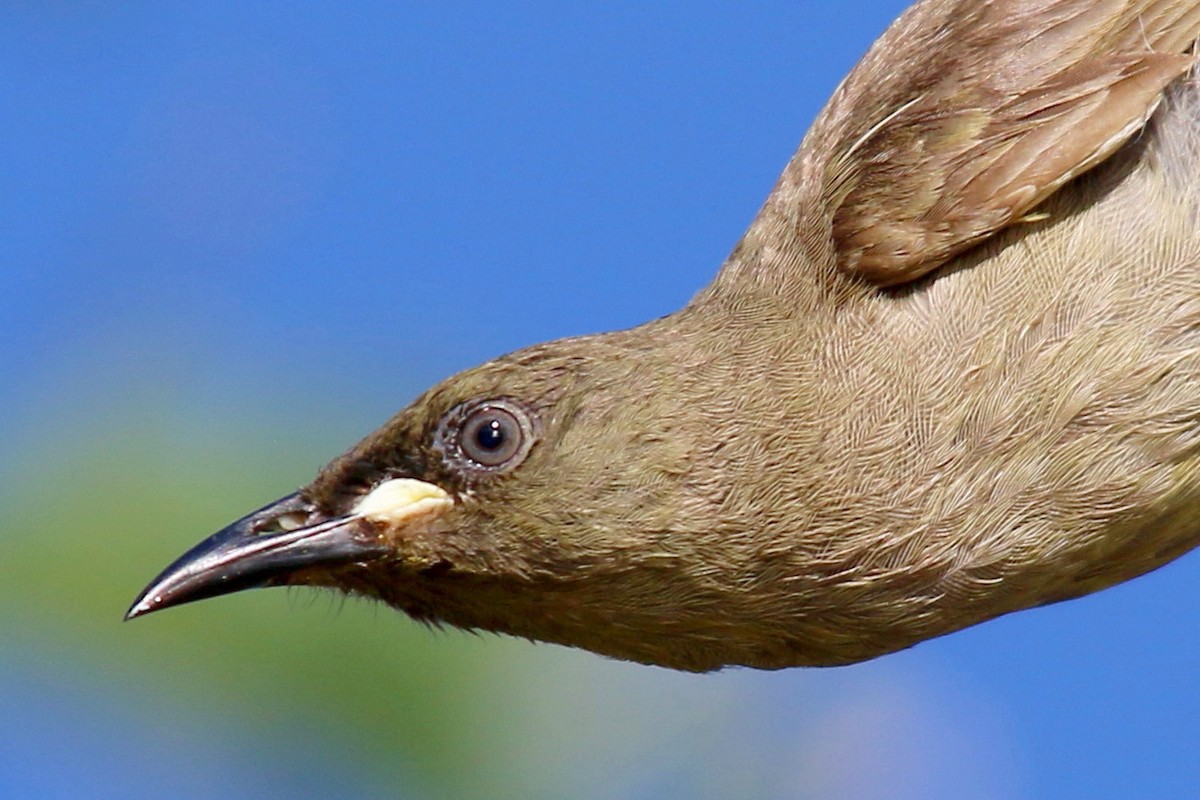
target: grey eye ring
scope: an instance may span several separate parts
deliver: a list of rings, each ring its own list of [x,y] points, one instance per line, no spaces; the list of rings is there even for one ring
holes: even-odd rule
[[[463,404],[451,411],[442,422],[438,437],[441,452],[460,466],[475,470],[492,471],[513,469],[525,459],[537,438],[537,426],[532,414],[525,406],[510,398],[497,398]]]

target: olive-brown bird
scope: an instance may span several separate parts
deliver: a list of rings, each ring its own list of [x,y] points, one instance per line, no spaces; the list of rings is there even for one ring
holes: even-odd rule
[[[536,345],[448,378],[322,471],[311,485],[219,531],[173,564],[137,599],[128,616],[254,586],[311,585],[380,599],[417,619],[577,646],[615,657],[698,672],[735,664],[767,668],[842,664],[868,659],[1012,611],[1090,593],[1155,568],[1194,547],[1200,535],[1200,90],[1189,49],[1200,32],[1200,0],[924,0],[900,16],[836,90],[754,221],[711,285],[677,313],[633,329]]]

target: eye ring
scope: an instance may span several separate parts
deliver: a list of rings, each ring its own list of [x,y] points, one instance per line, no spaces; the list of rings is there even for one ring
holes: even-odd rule
[[[524,460],[536,439],[536,424],[530,412],[522,405],[507,397],[464,404],[454,409],[443,421],[438,437],[439,450],[454,464],[476,471],[500,471],[514,468]]]

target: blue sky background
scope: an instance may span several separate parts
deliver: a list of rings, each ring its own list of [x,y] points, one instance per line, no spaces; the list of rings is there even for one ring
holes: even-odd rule
[[[903,2],[641,4],[7,3],[0,18],[0,510],[0,797],[455,797],[472,790],[526,797],[1103,798],[1192,796],[1200,784],[1200,635],[1196,556],[1094,597],[1013,616],[864,665],[840,669],[687,676],[494,637],[431,633],[375,607],[280,591],[232,596],[124,626],[117,620],[142,584],[185,548],[233,518],[306,482],[317,468],[441,376],[533,341],[635,324],[677,308],[709,280],[748,222],[828,94]]]

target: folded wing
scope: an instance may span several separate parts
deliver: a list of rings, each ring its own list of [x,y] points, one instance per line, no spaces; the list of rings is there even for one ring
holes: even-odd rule
[[[1006,226],[1018,223],[1064,183],[1102,162],[1141,128],[1160,100],[1166,86],[1189,69],[1195,60],[1186,52],[1200,32],[1200,3],[1175,0],[992,0],[928,0],[911,8],[887,31],[840,86],[812,128],[790,170],[803,170],[801,200],[820,203],[831,234],[838,267],[845,273],[884,286],[912,281]]]

